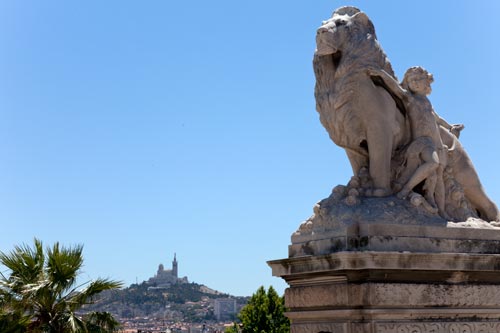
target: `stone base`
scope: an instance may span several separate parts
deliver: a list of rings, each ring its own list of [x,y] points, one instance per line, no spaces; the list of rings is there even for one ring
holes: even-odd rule
[[[326,232],[306,234],[292,234],[292,243],[289,247],[289,257],[294,257],[308,255],[320,255],[343,251],[403,251],[432,253],[500,253],[500,228],[492,226],[492,224],[479,220],[471,220],[472,222],[455,223],[451,222],[445,222],[441,225],[405,225],[373,222],[369,223],[356,223]]]
[[[319,256],[305,256],[268,262],[275,276],[283,277],[290,286],[285,293],[285,303],[288,309],[287,315],[292,321],[291,333],[317,333],[321,332],[344,333],[361,333],[472,332],[500,332],[500,255],[494,254],[423,253],[393,252],[375,252],[342,252]]]
[[[455,319],[447,321],[442,319],[432,320],[427,320],[415,318],[408,320],[395,321],[393,320],[372,320],[352,321],[324,322],[322,321],[313,323],[309,322],[304,322],[292,324],[291,333],[307,333],[314,332],[325,333],[329,332],[334,333],[369,333],[464,333],[496,333],[500,332],[500,321],[496,320],[478,320],[473,316],[465,320]]]

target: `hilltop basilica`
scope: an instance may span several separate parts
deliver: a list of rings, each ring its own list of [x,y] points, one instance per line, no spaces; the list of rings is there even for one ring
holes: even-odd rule
[[[176,254],[174,254],[174,258],[172,264],[172,270],[165,270],[163,264],[159,264],[158,270],[155,276],[150,278],[147,283],[157,288],[165,288],[169,287],[174,284],[181,283],[188,283],[188,277],[178,278],[178,263],[176,259]]]

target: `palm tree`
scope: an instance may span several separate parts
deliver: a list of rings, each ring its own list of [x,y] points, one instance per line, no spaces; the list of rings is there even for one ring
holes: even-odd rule
[[[6,276],[0,273],[0,295],[4,295],[4,309],[8,308],[21,316],[28,315],[30,319],[27,332],[43,332],[52,333],[75,332],[87,332],[85,322],[75,314],[83,305],[92,303],[94,297],[102,291],[121,287],[121,282],[101,278],[76,287],[77,277],[83,264],[82,245],[71,247],[60,246],[58,242],[47,248],[45,254],[41,240],[35,239],[33,248],[26,245],[17,246],[9,253],[0,252],[0,263],[6,267],[10,274]]]
[[[85,323],[88,333],[103,333],[114,332],[119,329],[120,325],[110,313],[106,312],[90,312],[84,316]]]

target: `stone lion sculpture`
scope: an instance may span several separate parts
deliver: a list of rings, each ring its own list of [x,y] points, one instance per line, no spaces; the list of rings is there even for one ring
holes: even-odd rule
[[[315,94],[316,106],[321,122],[334,142],[345,150],[356,179],[350,181],[358,185],[360,179],[365,178],[365,184],[369,184],[369,188],[363,191],[364,196],[384,197],[394,194],[394,184],[397,180],[398,174],[395,170],[395,164],[404,160],[405,152],[412,142],[411,127],[405,104],[401,97],[380,78],[369,74],[368,68],[380,69],[396,80],[392,67],[376,38],[374,26],[366,14],[354,7],[341,7],[318,29],[316,38],[317,48],[314,55],[313,65],[316,78]],[[488,221],[498,221],[500,215],[497,207],[486,195],[470,159],[455,135],[441,126],[440,131],[443,144],[450,148],[447,171],[445,176],[446,192],[446,211],[439,214],[455,220],[464,219],[468,217],[479,217]],[[359,194],[358,189],[354,188],[348,198],[349,205],[359,203],[352,193]]]
[[[385,54],[377,41],[373,25],[366,14],[353,7],[343,7],[334,12],[333,16],[319,28],[316,39],[317,47],[313,62],[316,79],[315,95],[317,111],[319,112],[321,122],[334,142],[345,149],[354,173],[357,174],[362,167],[367,167],[374,186],[372,194],[376,196],[386,196],[392,194],[390,170],[391,158],[395,149],[409,142],[408,124],[404,115],[404,110],[400,110],[389,91],[375,84],[372,79],[366,72],[366,68],[373,67],[384,69],[388,73],[394,75],[392,68]]]

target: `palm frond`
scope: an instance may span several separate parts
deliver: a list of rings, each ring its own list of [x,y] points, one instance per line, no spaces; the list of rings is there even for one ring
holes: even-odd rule
[[[86,325],[89,332],[113,332],[117,331],[120,327],[120,323],[108,312],[91,312],[86,314],[83,319]]]
[[[14,250],[8,253],[0,252],[0,263],[4,265],[10,272],[9,280],[16,282],[19,284],[11,286],[14,288],[21,285],[35,282],[43,274],[44,264],[44,256],[42,244],[38,239],[34,239],[35,246],[32,248],[26,244],[15,246]]]
[[[82,290],[76,291],[68,295],[68,302],[76,305],[80,307],[85,304],[88,304],[92,302],[95,296],[104,291],[114,289],[120,288],[123,286],[122,282],[112,280],[108,279],[99,278],[91,282],[84,288]]]
[[[86,326],[84,322],[78,317],[73,313],[68,313],[67,319],[66,317],[65,320],[65,328],[64,332],[69,332],[73,333],[82,332],[86,332]]]
[[[83,246],[79,245],[72,247],[62,247],[56,242],[52,247],[47,249],[47,259],[46,271],[49,278],[53,285],[54,289],[61,293],[65,291],[73,286],[80,270],[83,264]]]

